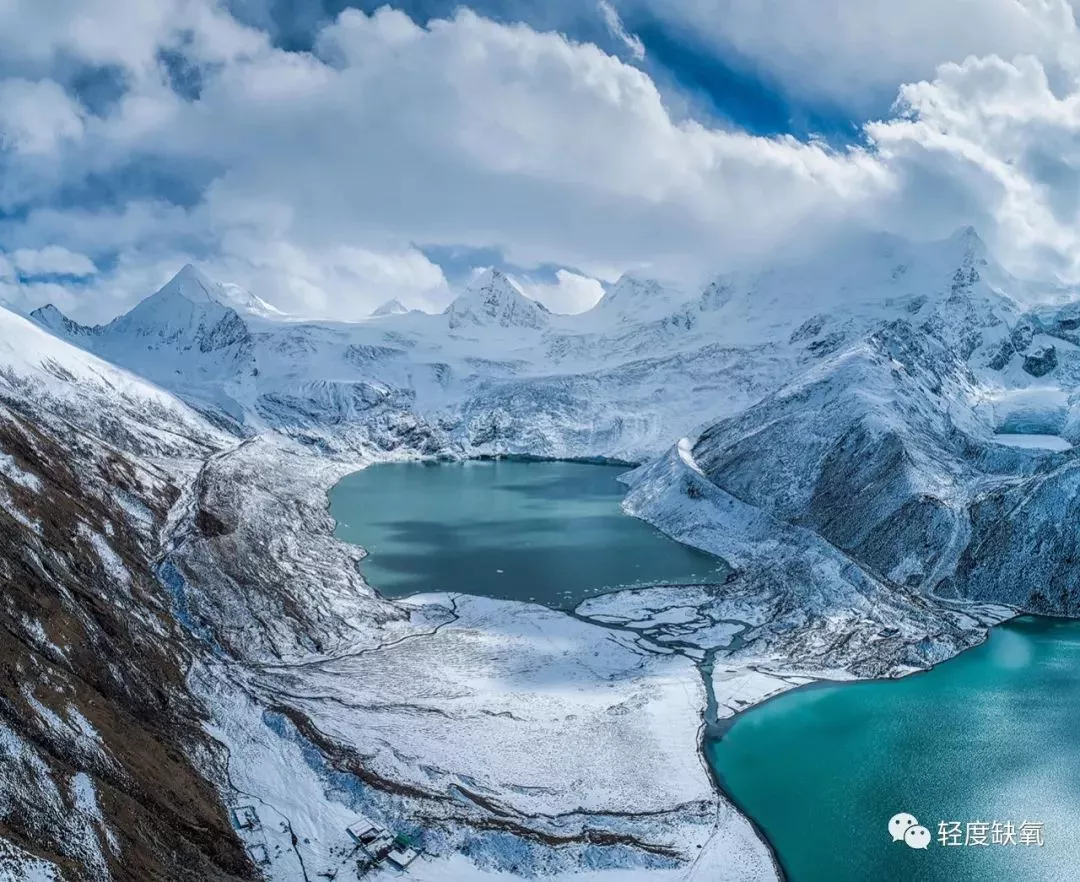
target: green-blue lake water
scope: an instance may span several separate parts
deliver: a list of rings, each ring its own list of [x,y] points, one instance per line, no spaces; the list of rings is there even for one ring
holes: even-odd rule
[[[1025,617],[994,629],[988,642],[926,672],[899,680],[816,686],[790,692],[738,716],[726,734],[706,746],[707,757],[732,798],[758,823],[772,843],[791,882],[1075,882],[1080,879],[1080,623]],[[966,840],[968,822],[1013,823],[1018,838],[1023,822],[1042,822],[1044,845],[941,845],[938,839],[940,822],[960,822]],[[914,815],[933,835],[927,850],[916,850],[889,837],[887,821],[900,811]]]
[[[360,568],[367,581],[388,597],[445,591],[537,602],[556,608],[571,608],[587,597],[620,587],[668,582],[722,582],[729,569],[721,560],[673,541],[645,523],[624,514],[619,507],[626,490],[617,480],[625,467],[565,462],[503,461],[381,464],[344,477],[330,492],[330,512],[337,522],[337,536],[369,550]]]

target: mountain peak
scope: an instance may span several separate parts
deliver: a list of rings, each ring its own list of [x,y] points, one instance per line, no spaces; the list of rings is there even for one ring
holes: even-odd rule
[[[979,259],[988,257],[988,249],[984,241],[973,226],[968,225],[958,228],[949,238],[949,243],[961,249],[963,257],[973,259]]]
[[[452,328],[468,325],[499,325],[503,327],[517,327],[540,328],[546,324],[550,313],[543,305],[526,297],[519,287],[502,271],[493,268],[487,270],[471,283],[446,310]]]
[[[501,270],[494,268],[489,268],[482,273],[466,287],[466,291],[482,292],[497,291],[503,293],[524,296],[521,290],[513,280]]]
[[[409,312],[408,308],[396,298],[392,298],[380,306],[371,313],[372,317],[379,317],[383,316],[404,314]]]
[[[956,229],[950,237],[952,240],[967,243],[982,243],[982,239],[973,225],[965,225]]]
[[[87,328],[70,319],[58,308],[54,304],[50,303],[34,310],[29,314],[29,318],[38,325],[60,336],[72,336],[91,333],[92,329]]]
[[[183,266],[170,281],[165,284],[154,296],[179,296],[193,303],[203,303],[207,302],[220,303],[222,296],[219,285],[211,280],[193,264],[188,263]]]
[[[53,303],[49,303],[34,310],[29,315],[39,324],[49,327],[53,327],[59,324],[67,318]]]
[[[654,296],[660,292],[662,286],[656,281],[634,273],[624,273],[606,293],[600,302],[612,305]]]
[[[613,316],[620,322],[635,321],[660,315],[670,310],[675,303],[674,292],[666,288],[659,281],[629,271],[624,274],[609,288],[590,312],[596,315]]]
[[[158,291],[138,304],[132,312],[143,312],[149,310],[186,308],[190,305],[229,310],[241,315],[273,319],[287,318],[285,313],[238,285],[217,283],[191,263],[185,265]]]

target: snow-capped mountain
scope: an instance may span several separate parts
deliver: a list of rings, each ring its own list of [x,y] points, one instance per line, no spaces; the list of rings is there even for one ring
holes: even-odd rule
[[[549,311],[537,301],[529,300],[512,280],[501,271],[489,269],[469,285],[466,290],[455,299],[445,311],[450,329],[491,326],[506,328],[541,329],[549,323]]]
[[[227,283],[222,283],[217,288],[216,292],[218,302],[235,310],[242,315],[281,320],[291,318],[287,314],[238,285]]]
[[[65,339],[151,378],[215,418],[257,431],[264,425],[335,448],[394,444],[392,425],[414,424],[411,430],[467,451],[591,455],[600,447],[606,455],[637,460],[709,418],[737,412],[887,322],[900,318],[940,340],[976,369],[992,371],[1001,383],[1018,387],[1046,382],[1033,374],[1066,359],[1060,340],[1043,330],[1051,319],[1027,316],[1009,294],[1023,287],[997,267],[974,232],[965,230],[942,242],[915,244],[883,235],[809,255],[791,255],[760,272],[720,277],[699,293],[675,290],[631,276],[615,284],[594,309],[580,316],[555,316],[527,297],[503,274],[492,269],[465,290],[441,316],[411,311],[353,324],[278,320],[233,309],[221,288],[188,267],[170,284],[109,325],[84,329],[48,307],[33,317]]]
[[[211,281],[189,264],[162,288],[110,323],[92,327],[77,326],[49,305],[32,313],[30,317],[59,335],[116,364],[121,365],[165,387],[179,392],[206,411],[231,420],[243,419],[235,403],[239,389],[249,384],[255,368],[252,336],[247,322],[255,319],[257,312],[240,313],[235,293]]]
[[[616,326],[620,324],[639,324],[651,318],[665,318],[677,303],[679,298],[677,293],[667,289],[657,281],[630,273],[619,278],[593,307],[584,314],[583,322],[591,321],[598,326]]]
[[[138,376],[62,340],[6,309],[0,308],[0,393],[6,401],[20,401],[24,407],[57,414],[81,430],[107,440],[133,453],[200,456],[221,442],[222,435],[202,417],[165,390]],[[76,329],[77,340],[82,330]]]
[[[392,298],[378,307],[371,313],[372,317],[376,317],[407,314],[410,310],[396,298]]]

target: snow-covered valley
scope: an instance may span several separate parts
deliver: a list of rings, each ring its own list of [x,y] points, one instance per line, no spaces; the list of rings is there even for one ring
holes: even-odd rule
[[[96,703],[123,707],[139,678],[122,664],[162,653],[179,672],[168,680],[177,719],[153,735],[220,803],[182,802],[193,850],[206,862],[190,878],[354,879],[357,851],[346,829],[360,818],[419,837],[424,849],[407,873],[432,882],[546,877],[584,882],[707,882],[777,878],[770,849],[718,790],[700,753],[705,728],[773,694],[816,679],[896,676],[927,668],[984,639],[988,627],[1022,610],[1072,615],[1080,602],[1071,578],[1080,384],[1076,306],[1031,305],[1039,293],[1001,271],[971,229],[942,242],[917,244],[876,236],[832,252],[779,260],[764,272],[719,278],[697,293],[672,291],[642,278],[623,278],[588,314],[552,315],[498,273],[488,273],[440,316],[391,308],[353,325],[297,321],[188,267],[163,289],[111,324],[86,328],[45,307],[28,320],[0,310],[0,397],[12,432],[0,437],[0,491],[13,550],[3,558],[10,584],[35,572],[66,615],[99,623],[102,608],[147,630],[119,643],[86,638],[86,650],[117,679]],[[674,537],[724,558],[735,570],[723,587],[655,587],[592,597],[572,612],[441,591],[394,602],[379,596],[357,572],[362,550],[335,540],[325,493],[345,474],[378,461],[508,454],[632,462],[624,509]],[[6,814],[11,844],[66,878],[133,878],[128,854],[155,854],[145,843],[103,831],[126,830],[131,811],[112,798],[78,815],[100,846],[72,850],[46,798]],[[4,747],[14,772],[0,776],[0,805],[29,785],[44,793],[52,779],[31,756],[44,751],[61,773],[120,787],[78,747],[92,736],[24,697]],[[9,604],[4,620],[26,653],[8,668],[30,683],[47,662],[59,695],[79,670],[41,616]],[[94,559],[100,598],[85,597],[64,581]],[[132,750],[127,731],[95,724],[105,754]],[[134,760],[113,776],[142,794],[156,784]],[[47,473],[60,467],[71,477],[49,491]],[[73,512],[53,526],[49,508]]]

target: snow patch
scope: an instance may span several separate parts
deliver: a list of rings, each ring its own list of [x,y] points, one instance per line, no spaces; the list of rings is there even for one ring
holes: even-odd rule
[[[13,483],[35,493],[39,493],[42,487],[40,479],[35,475],[20,468],[13,457],[0,451],[0,474]]]
[[[107,575],[116,583],[126,588],[131,585],[131,575],[122,559],[109,544],[106,539],[84,523],[79,524],[79,533],[91,543]]]
[[[63,882],[64,878],[58,867],[50,862],[33,855],[0,836],[0,882]]]
[[[1069,442],[1057,435],[1033,434],[1021,434],[999,433],[992,436],[995,442],[1008,446],[1026,449],[1039,449],[1060,452],[1071,450],[1072,446]]]

